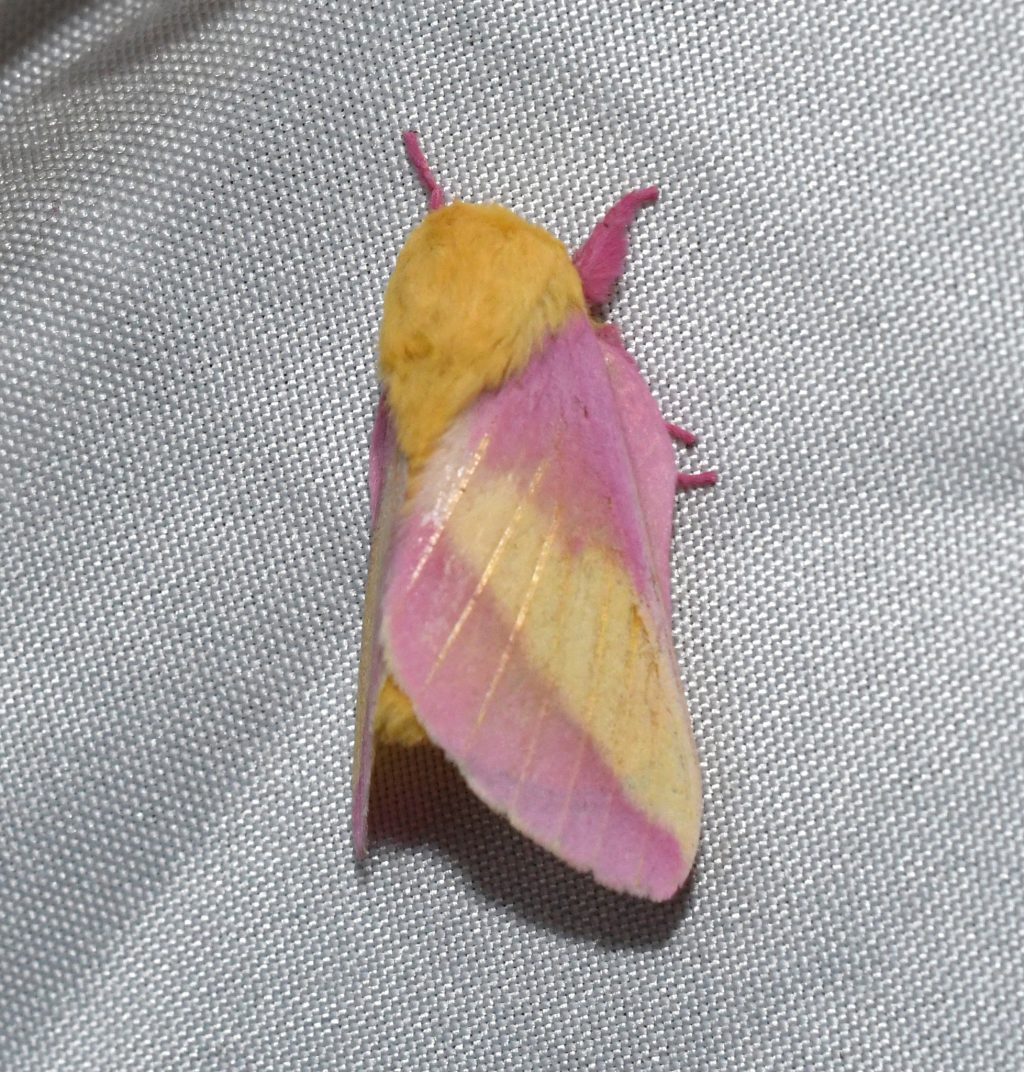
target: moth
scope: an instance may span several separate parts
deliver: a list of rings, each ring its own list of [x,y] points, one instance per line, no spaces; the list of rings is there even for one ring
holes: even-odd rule
[[[702,807],[701,775],[672,640],[669,561],[675,490],[715,483],[715,473],[677,474],[673,438],[692,447],[694,436],[665,420],[615,327],[598,317],[624,267],[629,224],[659,194],[654,186],[629,193],[614,205],[574,256],[552,235],[498,204],[447,203],[413,132],[404,134],[405,148],[429,195],[429,213],[407,238],[387,287],[379,340],[381,397],[370,441],[371,541],[358,695],[353,817],[355,855],[366,853],[368,800],[375,740],[410,746],[429,740],[441,748],[479,797],[530,838],[608,888],[659,901],[673,897],[690,873],[698,844]]]

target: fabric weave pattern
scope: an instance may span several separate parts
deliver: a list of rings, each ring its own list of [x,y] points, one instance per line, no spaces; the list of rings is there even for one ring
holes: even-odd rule
[[[0,17],[0,1065],[2,1070],[426,1070],[724,1069],[1002,1070],[1024,1065],[1022,553],[1024,9],[1014,2],[704,0],[605,5],[558,0],[449,4],[313,0],[4,0]],[[456,197],[504,202],[575,246],[621,192],[656,182],[663,196],[633,227],[631,257],[611,311],[667,415],[702,435],[685,464],[721,470],[720,487],[680,498],[673,564],[676,637],[707,781],[703,850],[688,897],[665,909],[606,893],[513,833],[429,753],[381,756],[374,853],[365,869],[353,865],[347,825],[362,587],[367,559],[367,442],[375,398],[374,351],[384,286],[401,241],[426,207],[398,136],[415,125],[442,184]]]

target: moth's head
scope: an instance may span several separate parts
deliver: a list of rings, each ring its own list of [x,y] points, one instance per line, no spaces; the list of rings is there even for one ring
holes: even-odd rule
[[[444,196],[422,157],[414,135],[406,137],[407,149],[430,194],[431,210],[405,241],[386,291],[380,338],[380,368],[395,418],[400,444],[409,456],[429,449],[458,412],[482,391],[495,388],[523,368],[548,335],[559,330],[571,316],[586,313],[581,281],[565,246],[552,235],[497,204],[444,203]]]
[[[509,304],[521,308],[524,304],[544,300],[544,291],[552,277],[575,275],[567,249],[553,235],[497,204],[446,203],[445,193],[428,165],[414,130],[403,135],[406,152],[429,195],[429,214],[411,234],[402,250],[396,274],[415,275],[417,288],[443,291],[447,302],[459,316],[475,315],[479,306],[486,303]],[[561,289],[573,292],[577,287],[566,278]]]
[[[405,314],[414,317],[424,330],[449,318],[461,335],[472,324],[476,333],[488,327],[481,341],[490,346],[500,345],[518,333],[517,322],[531,319],[531,310],[538,306],[551,312],[552,290],[560,306],[583,307],[581,285],[567,248],[550,233],[499,204],[475,204],[456,201],[429,212],[406,239],[388,289],[388,300],[399,303]]]

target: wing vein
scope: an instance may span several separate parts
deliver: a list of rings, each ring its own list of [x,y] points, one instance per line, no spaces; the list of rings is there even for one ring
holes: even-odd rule
[[[597,639],[591,664],[590,686],[585,707],[581,736],[569,784],[566,789],[565,798],[555,838],[555,845],[561,845],[572,802],[576,796],[579,776],[593,717],[593,713],[600,677],[600,668],[603,663],[607,637],[607,627],[610,614],[610,597],[614,580],[611,576],[605,586]]]
[[[635,616],[631,616],[629,652],[627,656],[623,678],[624,682],[623,691],[624,700],[631,696],[635,677],[635,672],[639,630],[638,622]],[[601,822],[594,839],[594,861],[595,865],[600,852],[604,847],[608,823],[611,815],[612,793],[607,793],[605,801],[605,807]]]
[[[466,490],[475,472],[487,451],[490,441],[490,432],[482,437],[468,466],[460,476],[444,506],[444,510],[439,523],[432,533],[411,575],[406,588],[407,593],[412,589],[433,553],[458,504]]]
[[[531,737],[517,775],[516,788],[509,805],[509,815],[515,814],[529,768],[534,756],[543,726],[548,716],[548,703],[545,701],[535,719]],[[556,603],[559,627],[555,632],[556,648],[549,653],[552,664],[558,661],[556,657],[561,648],[561,639],[564,634],[564,627],[570,601],[568,597],[570,587],[576,581],[572,570],[565,570],[562,575],[558,599]]]
[[[497,566],[512,535],[518,525],[527,504],[532,498],[550,462],[546,458],[535,470],[526,493],[517,505],[511,518],[502,533],[471,596],[441,648],[426,679],[426,684],[430,683],[457,639]]]
[[[513,646],[524,625],[526,617],[534,599],[540,578],[545,566],[559,526],[557,514],[546,536],[522,601],[500,657],[499,663],[480,708],[474,726],[474,733],[483,722],[491,701],[509,660]]]

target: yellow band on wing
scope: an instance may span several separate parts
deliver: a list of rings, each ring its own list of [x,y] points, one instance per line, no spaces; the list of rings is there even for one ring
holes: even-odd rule
[[[530,663],[548,684],[560,707],[584,730],[627,794],[655,822],[680,835],[685,844],[698,824],[701,805],[700,777],[669,635],[653,621],[624,566],[601,548],[568,544],[569,535],[555,529],[557,519],[521,494],[512,480],[497,480],[487,485],[473,485],[448,522],[447,535],[457,553],[482,576],[498,547],[502,556],[501,569],[493,569],[484,592],[497,605]],[[537,562],[546,560],[541,584],[536,584]]]

